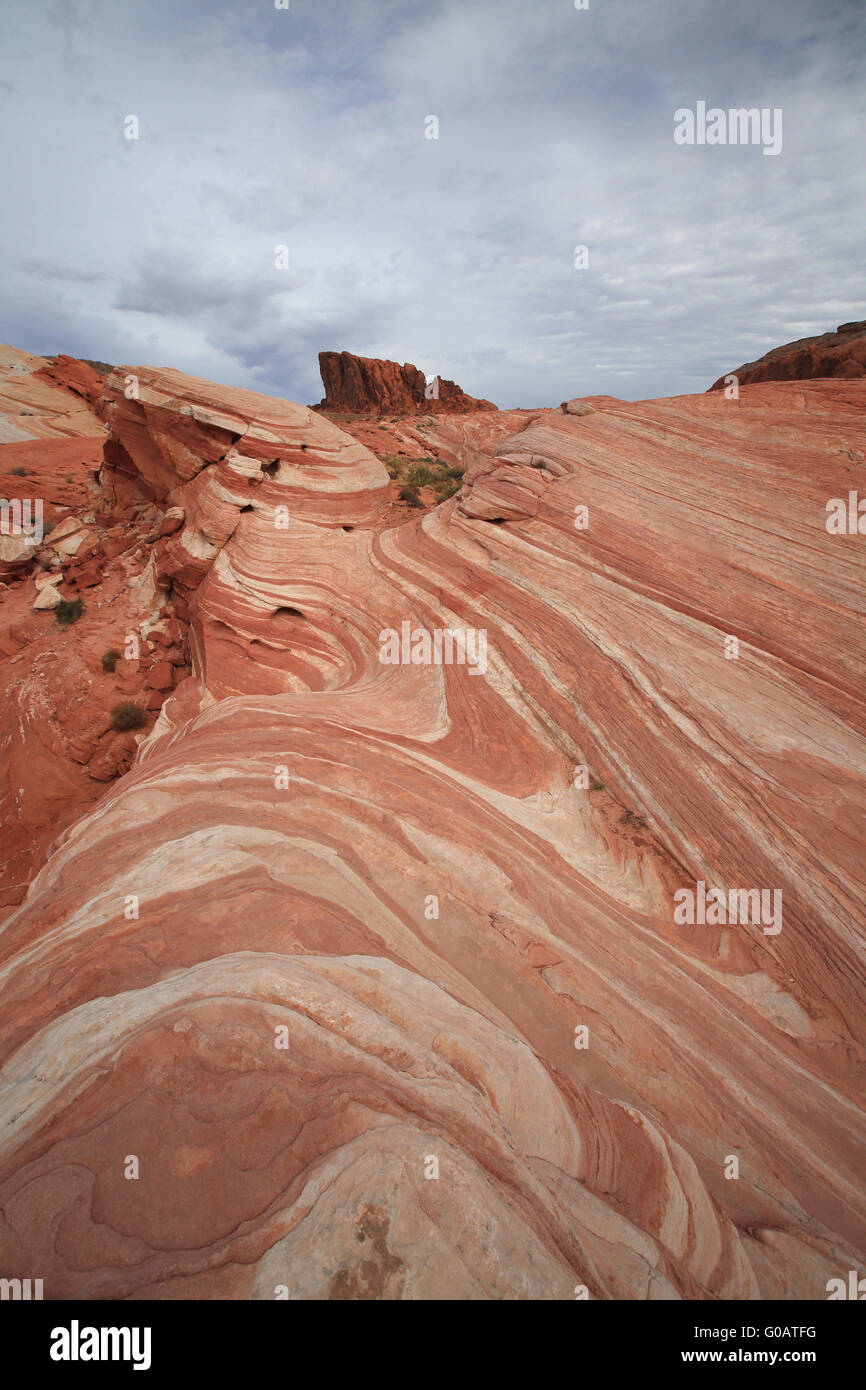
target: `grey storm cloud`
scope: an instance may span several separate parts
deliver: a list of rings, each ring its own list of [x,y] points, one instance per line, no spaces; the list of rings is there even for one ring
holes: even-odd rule
[[[321,397],[316,355],[322,347],[412,361],[504,406],[554,404],[568,395],[602,392],[632,398],[705,389],[721,372],[782,342],[862,316],[866,171],[861,151],[866,112],[866,5],[854,0],[591,0],[586,11],[559,0],[291,0],[287,10],[262,0],[155,0],[139,7],[102,0],[6,0],[0,24],[0,120],[16,136],[3,149],[1,337],[31,352],[63,351],[120,363],[150,362],[304,401]],[[677,146],[673,113],[697,104],[782,109],[783,145],[775,159],[753,146]],[[577,245],[589,247],[589,266],[575,268]],[[425,139],[425,119],[439,121],[438,139]],[[130,115],[138,121],[138,140],[124,138]]]
[[[32,259],[25,259],[20,262],[18,267],[22,272],[36,277],[40,280],[54,280],[85,284],[93,284],[107,278],[102,272],[78,270],[72,266],[64,265],[51,261]]]
[[[190,252],[174,250],[166,254],[150,251],[143,255],[130,277],[120,283],[114,302],[116,309],[164,316],[179,315],[187,319],[198,314],[204,316],[213,311],[246,320],[278,311],[275,303],[285,291],[275,278],[268,280],[258,277],[247,268],[238,270],[213,264],[209,267],[196,260]]]

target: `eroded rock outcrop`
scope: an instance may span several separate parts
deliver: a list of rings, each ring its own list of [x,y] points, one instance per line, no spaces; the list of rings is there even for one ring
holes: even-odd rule
[[[184,378],[178,398],[175,373],[121,367],[100,385],[99,408],[112,427],[91,506],[46,512],[53,522],[39,546],[19,537],[0,537],[0,574],[13,581],[0,606],[0,673],[6,677],[0,700],[0,823],[6,852],[0,876],[0,905],[18,903],[53,838],[101,795],[104,784],[128,770],[142,735],[112,730],[111,710],[124,701],[139,705],[151,724],[167,696],[189,676],[189,602],[243,516],[258,508],[271,518],[277,501],[287,515],[300,509],[323,524],[363,525],[379,504],[369,500],[388,487],[383,468],[364,449],[305,408]],[[29,493],[51,491],[53,462],[45,441],[37,441],[27,479],[14,479]],[[60,603],[81,600],[82,616],[67,630],[54,620]],[[125,395],[130,374],[135,374],[137,398]],[[107,671],[101,661],[114,650],[119,657]],[[332,490],[336,479],[341,493],[337,512]],[[262,666],[272,659],[263,648]]]
[[[48,1297],[571,1298],[579,1284],[594,1298],[826,1298],[826,1280],[863,1265],[866,1242],[862,1123],[864,866],[863,550],[857,537],[827,533],[825,499],[845,493],[863,456],[866,381],[746,387],[737,403],[715,395],[613,405],[578,418],[555,410],[521,418],[510,437],[478,433],[482,416],[449,421],[450,447],[466,468],[463,490],[444,506],[387,529],[387,474],[368,451],[309,410],[141,368],[141,400],[130,403],[109,379],[111,437],[103,481],[113,506],[151,505],[182,523],[158,541],[152,572],[189,614],[192,673],[168,696],[132,770],[61,841],[0,936],[0,1265],[11,1274],[40,1271]],[[783,893],[782,929],[676,920],[673,894],[699,883]],[[409,628],[485,632],[486,666],[382,662],[381,633]]]
[[[97,410],[102,392],[102,382],[112,369],[106,364],[101,364],[98,372],[93,364],[64,354],[60,354],[46,359],[46,365],[35,373],[38,377],[81,397],[93,410]]]
[[[423,373],[413,365],[360,357],[347,352],[319,352],[319,366],[326,394],[319,408],[332,411],[402,415],[453,413],[497,410],[491,402],[466,395],[454,382],[437,377],[428,384]]]
[[[838,377],[855,378],[866,376],[866,321],[851,321],[838,326],[835,331],[789,343],[773,349],[757,360],[743,365],[733,372],[740,384]],[[724,389],[727,377],[721,376],[709,390]]]
[[[84,512],[70,513],[29,556],[27,571],[9,584],[0,598],[0,828],[5,852],[0,870],[0,906],[17,904],[55,837],[101,796],[106,784],[129,769],[143,733],[112,728],[112,713],[120,703],[135,704],[143,713],[142,724],[151,725],[165,695],[155,698],[150,675],[154,667],[170,658],[170,689],[190,671],[185,626],[177,617],[173,600],[157,588],[153,552],[156,539],[155,513],[139,508],[125,520]],[[66,627],[59,622],[60,605],[82,605]]]
[[[96,413],[93,382],[99,379],[88,365],[64,357],[66,381],[50,375],[51,361],[0,344],[0,505],[24,510],[32,523],[38,509],[42,528],[48,529],[74,508],[81,508],[92,496],[93,479],[101,464],[105,428]],[[28,570],[32,566],[33,546],[19,544],[0,521],[0,583]]]
[[[89,365],[68,357],[49,359],[22,352],[0,343],[0,444],[4,445],[32,440],[67,439],[72,436],[104,438],[105,431],[94,410],[94,397],[100,379]],[[59,371],[53,370],[56,363],[62,364]]]

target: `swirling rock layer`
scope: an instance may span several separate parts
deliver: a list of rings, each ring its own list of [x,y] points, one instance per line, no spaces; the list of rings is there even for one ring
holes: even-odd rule
[[[192,672],[168,698],[132,769],[61,840],[0,936],[0,1265],[4,1274],[43,1277],[47,1297],[540,1298],[826,1298],[826,1280],[862,1268],[866,1249],[862,1119],[864,862],[863,547],[859,536],[828,533],[825,502],[854,488],[863,468],[865,382],[819,382],[641,403],[600,400],[591,414],[535,413],[504,438],[480,416],[442,422],[443,442],[466,468],[463,490],[445,505],[388,528],[388,475],[369,451],[308,410],[151,369],[123,369],[105,385],[110,439],[101,483],[114,508],[148,503],[183,520],[154,549],[153,582],[188,617]],[[674,893],[698,883],[782,891],[783,927],[677,922]],[[487,666],[383,663],[381,633],[411,629],[485,631]],[[140,399],[124,398],[122,372],[139,375]]]

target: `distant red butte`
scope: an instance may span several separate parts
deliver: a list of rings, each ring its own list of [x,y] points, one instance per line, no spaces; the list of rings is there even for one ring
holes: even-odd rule
[[[795,341],[773,349],[757,360],[743,365],[730,374],[736,376],[740,385],[765,382],[837,377],[854,378],[866,376],[866,320],[843,323],[834,332]],[[725,387],[726,377],[722,375],[709,390],[716,390]]]
[[[428,386],[424,374],[413,365],[360,357],[347,352],[322,351],[318,354],[320,371],[325,390],[325,397],[317,409],[349,412],[400,415],[415,415],[421,413],[462,413],[497,410],[492,402],[467,396],[455,383],[438,377]]]

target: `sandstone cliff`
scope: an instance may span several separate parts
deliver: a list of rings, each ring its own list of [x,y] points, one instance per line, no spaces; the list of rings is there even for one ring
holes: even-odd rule
[[[319,352],[319,367],[326,393],[320,408],[334,411],[399,415],[458,413],[497,410],[491,402],[470,397],[452,382],[437,377],[428,385],[422,372],[413,365],[360,357],[346,352],[326,352]]]
[[[759,359],[737,368],[732,374],[736,375],[740,384],[836,377],[851,378],[866,376],[866,321],[852,321],[838,326],[835,331],[789,343],[771,350]],[[725,376],[721,376],[709,390],[723,389],[725,383]]]

